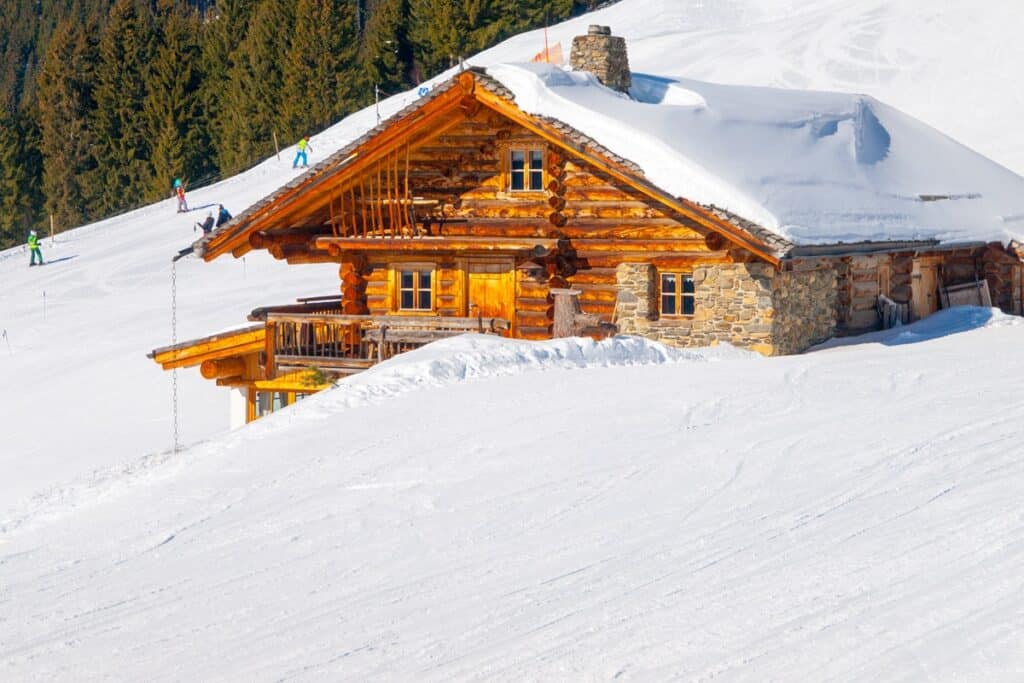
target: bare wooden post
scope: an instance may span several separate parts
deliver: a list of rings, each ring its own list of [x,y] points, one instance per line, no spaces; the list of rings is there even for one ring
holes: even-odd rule
[[[49,216],[50,229],[51,247],[54,241],[54,220],[52,212]]]
[[[558,338],[575,336],[575,317],[582,311],[578,300],[581,290],[557,288],[551,288],[550,292],[554,299],[553,337]]]
[[[277,160],[280,161],[280,151],[278,141],[276,134],[276,131],[272,131],[272,135],[275,146]]]

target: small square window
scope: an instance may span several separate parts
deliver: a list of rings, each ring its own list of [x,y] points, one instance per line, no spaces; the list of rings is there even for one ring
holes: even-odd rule
[[[544,153],[540,150],[510,150],[509,187],[510,191],[543,191],[544,173]]]
[[[695,311],[695,286],[691,275],[687,273],[662,273],[660,277],[660,314],[667,316],[692,316]]]
[[[433,293],[432,289],[433,277],[433,271],[428,269],[411,269],[399,271],[399,287],[398,308],[402,310],[429,311],[433,309]]]

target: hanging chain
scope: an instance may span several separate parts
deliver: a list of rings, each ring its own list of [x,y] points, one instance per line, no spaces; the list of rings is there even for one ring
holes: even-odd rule
[[[180,449],[179,438],[178,387],[177,368],[172,369],[172,392],[173,414],[173,451],[176,455]],[[176,264],[172,259],[171,286],[171,309],[172,347],[177,345],[177,321],[176,298]]]

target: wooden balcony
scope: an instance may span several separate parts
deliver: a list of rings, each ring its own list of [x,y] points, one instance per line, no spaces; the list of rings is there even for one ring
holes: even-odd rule
[[[336,374],[352,374],[365,369],[381,361],[437,340],[467,333],[504,334],[511,327],[508,320],[496,318],[345,315],[338,313],[339,303],[335,300],[307,300],[295,305],[256,309],[249,319],[266,321],[266,366],[269,374],[313,367]]]

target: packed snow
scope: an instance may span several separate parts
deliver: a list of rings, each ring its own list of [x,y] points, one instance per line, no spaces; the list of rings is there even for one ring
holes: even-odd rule
[[[1024,670],[1024,530],[1018,501],[1024,478],[1019,381],[1024,327],[987,312],[991,325],[906,346],[871,344],[788,358],[673,353],[641,341],[534,343],[453,339],[456,362],[434,348],[389,361],[373,371],[396,390],[354,399],[346,383],[177,456],[154,457],[104,474],[24,511],[0,538],[0,669],[7,680],[62,678],[151,680],[580,679],[931,679],[1012,680]],[[966,309],[946,318],[980,318],[987,313]],[[489,360],[486,372],[469,372],[475,358]]]
[[[0,680],[258,680],[686,678],[767,679],[1018,679],[1024,671],[1024,534],[1019,503],[1024,481],[1020,376],[1024,325],[996,311],[958,308],[921,322],[797,357],[767,359],[728,347],[678,352],[643,340],[518,342],[469,336],[403,356],[230,434],[227,392],[186,369],[176,375],[184,453],[172,453],[171,379],[144,354],[171,341],[171,257],[196,238],[193,226],[220,202],[236,214],[300,173],[290,169],[292,148],[233,179],[188,193],[192,213],[177,215],[172,199],[43,241],[46,266],[32,269],[22,247],[0,256]],[[626,0],[604,11],[550,28],[549,39],[564,44],[594,22],[627,36],[637,78],[637,106],[677,112],[735,114],[738,103],[763,91],[720,88],[690,79],[864,93],[868,96],[768,91],[790,117],[803,98],[837,117],[834,154],[847,156],[857,102],[865,103],[889,133],[894,150],[872,168],[900,159],[898,132],[921,127],[879,100],[917,117],[1019,172],[1024,168],[1024,137],[1018,119],[1021,12],[981,11],[965,0],[936,3]],[[252,308],[336,291],[337,271],[331,266],[290,267],[255,252],[240,260],[177,262],[177,339],[182,340],[237,326]],[[314,163],[377,124],[371,107],[312,138]],[[703,180],[790,226],[746,178],[704,173]],[[544,39],[534,31],[469,60],[483,66],[528,60]],[[571,74],[570,100],[608,94]],[[406,93],[380,103],[384,118],[417,98]],[[526,83],[546,72],[504,67]]]

